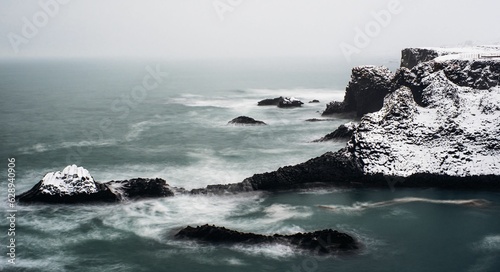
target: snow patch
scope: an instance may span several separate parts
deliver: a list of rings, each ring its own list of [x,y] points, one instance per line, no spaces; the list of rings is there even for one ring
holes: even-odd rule
[[[55,172],[50,172],[45,175],[42,180],[42,183],[39,189],[42,193],[46,194],[55,195],[70,195],[86,193],[86,194],[97,193],[98,189],[93,178],[90,174],[88,170],[84,169],[83,167],[79,167],[75,165],[69,165],[64,168],[62,172],[59,171]]]

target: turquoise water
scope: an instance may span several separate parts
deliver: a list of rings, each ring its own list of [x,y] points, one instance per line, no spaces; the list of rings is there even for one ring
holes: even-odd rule
[[[347,116],[328,122],[304,122],[310,118],[317,118],[327,102],[341,99],[350,74],[350,66],[334,60],[274,60],[270,62],[235,61],[231,62],[211,61],[43,61],[3,62],[0,67],[1,156],[5,158],[5,171],[8,157],[16,157],[17,191],[22,192],[32,187],[46,172],[60,170],[72,162],[87,168],[98,182],[139,177],[162,177],[175,187],[196,188],[210,184],[239,182],[255,173],[275,170],[281,166],[298,163],[332,150],[343,148],[344,143],[310,143],[351,119]],[[7,271],[497,271],[500,267],[500,194],[496,192],[391,189],[385,190],[348,190],[320,189],[296,192],[243,194],[232,196],[183,196],[108,205],[61,206],[55,205],[19,205],[16,237],[18,241],[16,266],[8,266],[3,252],[0,267]],[[359,254],[333,257],[318,257],[283,245],[261,246],[214,246],[174,240],[171,235],[182,227],[207,223],[264,234],[279,233],[286,234],[332,228],[352,234],[365,245]],[[480,207],[425,203],[409,203],[374,208],[368,204],[403,197],[418,197],[441,200],[468,199],[485,199],[493,202],[488,207]],[[322,103],[305,105],[297,110],[255,106],[258,100],[280,96],[296,96],[304,102],[317,99]],[[227,125],[228,121],[240,115],[247,115],[266,122],[269,126],[245,127]],[[158,68],[165,73],[158,85],[144,92],[137,91],[146,76]],[[334,205],[338,210],[321,209],[318,205]],[[2,220],[0,228],[7,230],[7,221]],[[6,185],[2,179],[2,195]],[[2,245],[8,240],[3,235]]]

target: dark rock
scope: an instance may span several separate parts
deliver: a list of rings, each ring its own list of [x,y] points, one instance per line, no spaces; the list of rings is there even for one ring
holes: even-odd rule
[[[158,178],[152,179],[138,178],[133,179],[120,181],[111,181],[104,184],[109,187],[114,188],[115,194],[117,194],[120,199],[129,199],[148,198],[167,197],[174,196],[174,189],[170,187],[164,179]]]
[[[401,63],[401,67],[404,67],[410,69],[420,63],[430,61],[438,57],[442,55],[437,52],[437,51],[433,49],[419,48],[407,48],[402,50]]]
[[[331,133],[330,133],[319,139],[312,141],[315,142],[322,142],[336,140],[347,140],[351,138],[356,128],[356,124],[351,122],[350,123],[344,124],[339,126],[336,130]]]
[[[346,110],[346,106],[344,102],[333,101],[326,105],[326,108],[322,114],[322,116],[328,115],[342,113],[347,112],[350,110]]]
[[[179,239],[191,239],[206,242],[220,244],[244,244],[248,245],[277,243],[293,245],[299,249],[307,250],[323,254],[328,254],[344,252],[356,250],[359,246],[357,241],[349,235],[334,230],[328,229],[319,231],[304,233],[299,233],[292,235],[284,235],[276,234],[269,236],[252,233],[245,233],[228,229],[227,228],[207,225],[203,225],[195,228],[188,226],[177,233],[175,237]]]
[[[383,99],[391,90],[393,74],[388,68],[380,66],[381,67],[371,66],[359,66],[353,68],[352,71],[351,79],[346,89],[345,97],[343,102],[337,102],[335,101],[328,104],[326,109],[322,115],[327,115],[337,113],[350,112],[355,111],[358,117],[360,117],[364,114],[377,111],[381,109],[383,103]]]
[[[233,124],[250,125],[266,125],[266,123],[265,122],[256,120],[250,117],[244,116],[240,116],[236,118],[235,118],[228,122],[228,124]]]
[[[284,97],[276,97],[278,98],[269,99],[265,99],[258,102],[258,106],[277,106],[279,103],[283,98]]]
[[[308,102],[309,103],[320,103],[320,101],[315,99]]]
[[[283,97],[281,96],[276,98],[270,99],[265,99],[258,102],[259,107],[260,106],[266,106],[275,105],[281,108],[301,107],[302,103],[303,105],[304,103],[292,97],[293,98]]]
[[[330,121],[336,121],[336,119],[323,119],[314,118],[305,120],[307,122],[315,122]]]

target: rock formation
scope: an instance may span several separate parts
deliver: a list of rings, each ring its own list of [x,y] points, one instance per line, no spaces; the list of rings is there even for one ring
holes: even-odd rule
[[[269,99],[265,99],[258,102],[258,106],[269,106],[273,105],[282,108],[301,107],[302,103],[303,105],[304,103],[297,99],[293,97],[276,97],[278,98]]]
[[[236,118],[235,118],[228,122],[228,124],[232,124],[249,125],[266,125],[266,123],[262,121],[256,120],[250,117],[244,116],[240,116]]]
[[[388,73],[384,73],[383,80],[379,80],[376,86],[386,86],[388,95],[384,98],[382,108],[378,111],[364,115],[345,148],[335,152],[331,152],[297,165],[284,167],[272,172],[256,174],[237,184],[211,186],[204,189],[203,193],[231,192],[239,188],[246,190],[284,190],[301,187],[324,185],[355,187],[433,187],[461,189],[500,189],[500,59],[491,58],[483,59],[468,58],[450,59],[439,59],[420,63],[411,69],[403,67],[390,79]],[[383,70],[364,66],[353,70],[357,75],[370,73],[377,74]],[[382,78],[377,76],[370,76],[366,78]],[[354,83],[349,86],[360,86]],[[346,101],[350,95],[346,94]],[[369,88],[369,83],[364,87]]]
[[[391,90],[393,74],[388,68],[380,66],[360,66],[353,68],[350,82],[348,84],[343,102],[339,102],[335,101],[328,104],[326,109],[322,115],[328,115],[336,113],[352,112],[356,112],[357,116],[360,117],[365,114],[379,110],[382,107],[383,99]]]
[[[26,203],[83,203],[106,202],[114,202],[126,199],[173,196],[177,188],[172,188],[162,179],[145,179],[141,178],[119,181],[112,181],[105,183],[96,182],[87,170],[82,167],[78,167],[75,165],[71,165],[64,168],[62,172],[59,171],[47,173],[41,181],[36,184],[33,188],[17,197],[18,201]]]
[[[247,245],[266,244],[276,243],[292,245],[300,249],[307,250],[317,253],[324,254],[329,254],[345,252],[356,250],[359,246],[356,240],[350,236],[344,233],[329,229],[319,231],[304,233],[299,233],[291,235],[285,235],[275,234],[270,236],[252,233],[245,233],[228,229],[227,228],[207,225],[203,225],[195,228],[188,226],[177,233],[175,237],[179,239],[189,239],[216,244],[243,244]]]

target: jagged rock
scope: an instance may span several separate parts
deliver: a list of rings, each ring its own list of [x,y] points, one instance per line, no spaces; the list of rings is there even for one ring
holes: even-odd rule
[[[111,188],[114,193],[119,196],[120,199],[129,199],[148,198],[167,197],[174,196],[174,190],[176,189],[170,187],[164,179],[156,178],[154,179],[136,178],[134,179],[118,181],[111,181],[103,184]]]
[[[249,125],[266,125],[266,123],[262,121],[256,120],[250,117],[244,116],[240,116],[236,118],[235,118],[228,122],[228,124],[232,124]]]
[[[346,106],[344,102],[333,101],[326,105],[326,109],[323,111],[322,116],[334,114],[342,113],[350,111],[351,110],[346,110]]]
[[[429,61],[434,59],[442,55],[442,53],[441,53],[436,50],[429,48],[407,48],[402,50],[401,63],[401,67],[404,67],[410,69],[420,63]]]
[[[252,233],[245,233],[221,227],[206,225],[194,228],[189,226],[176,233],[175,237],[179,239],[190,239],[204,242],[220,244],[243,244],[248,245],[276,243],[293,245],[299,249],[308,250],[322,254],[328,254],[346,252],[355,250],[359,248],[358,242],[352,237],[347,234],[339,232],[335,230],[328,229],[319,231],[304,233],[299,233],[292,235],[285,235],[275,234],[270,236]]]
[[[105,183],[100,183],[95,181],[87,170],[82,167],[72,165],[67,167],[61,172],[51,172],[46,174],[43,179],[39,182],[31,189],[17,196],[18,202],[31,203],[80,203],[113,202],[125,199],[130,199],[173,196],[175,191],[182,192],[183,188],[172,188],[162,179],[145,179],[141,178],[119,181],[112,181]]]
[[[347,140],[352,137],[353,133],[356,128],[356,124],[352,122],[350,122],[339,126],[336,130],[331,133],[330,133],[319,139],[312,141],[315,142],[322,142],[336,140]]]
[[[393,74],[388,68],[382,66],[378,67],[369,65],[367,66],[359,66],[352,69],[351,79],[346,89],[346,93],[343,102],[337,102],[335,101],[328,104],[326,109],[322,115],[355,111],[359,117],[367,113],[374,112],[378,110],[382,107],[383,99],[391,90]]]
[[[283,108],[300,107],[301,107],[302,104],[305,104],[299,100],[292,97],[290,98],[286,97],[282,99],[281,98],[278,104],[278,107]]]

